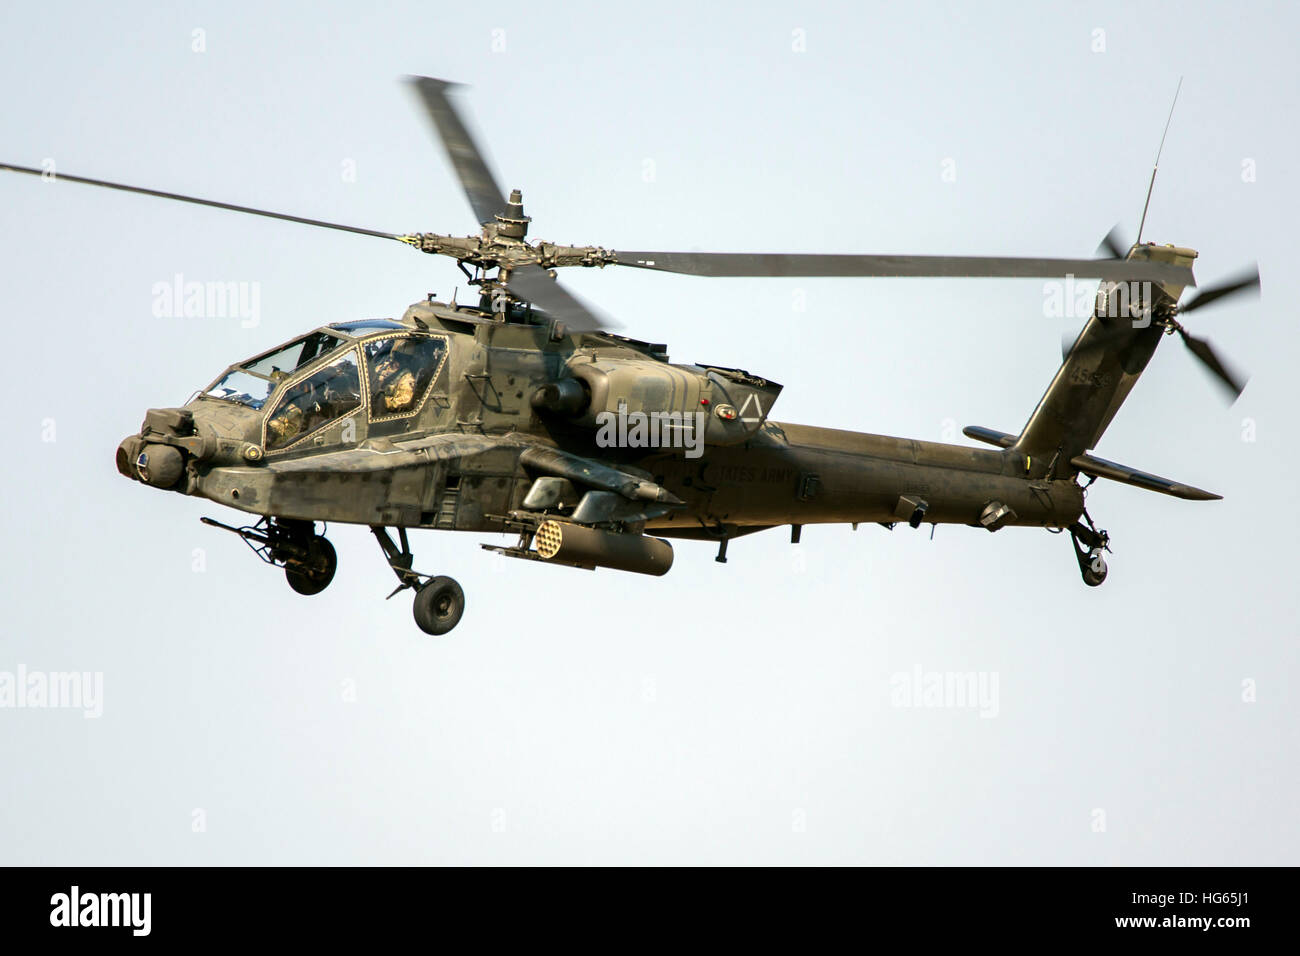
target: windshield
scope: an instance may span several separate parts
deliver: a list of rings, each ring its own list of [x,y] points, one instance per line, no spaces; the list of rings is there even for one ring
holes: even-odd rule
[[[273,377],[278,373],[285,375],[342,345],[342,339],[324,332],[313,332],[283,348],[271,353],[242,364],[242,368],[257,375]]]
[[[269,378],[252,375],[241,370],[236,370],[227,374],[205,393],[209,396],[239,403],[254,409],[260,409],[276,385]]]
[[[284,347],[242,363],[232,369],[205,393],[209,396],[239,403],[254,409],[260,409],[276,386],[293,371],[338,348],[345,340],[329,333],[318,331],[309,334]]]

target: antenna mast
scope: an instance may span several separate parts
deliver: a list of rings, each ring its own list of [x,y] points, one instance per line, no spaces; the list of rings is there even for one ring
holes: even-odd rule
[[[1136,242],[1141,243],[1142,233],[1154,185],[1160,157],[1170,124],[1183,79],[1181,76],[1167,119],[1159,146],[1155,163],[1149,184]]]

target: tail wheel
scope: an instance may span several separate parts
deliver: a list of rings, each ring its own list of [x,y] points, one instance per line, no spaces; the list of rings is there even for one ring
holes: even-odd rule
[[[286,578],[291,588],[297,593],[308,596],[320,593],[331,583],[337,569],[337,558],[335,550],[331,543],[324,536],[314,535],[308,545],[305,555],[288,563],[285,569]]]
[[[451,631],[458,623],[463,613],[465,602],[464,594],[459,584],[451,577],[439,576],[431,579],[419,589],[414,600],[413,613],[417,625],[427,634],[438,636]]]
[[[1108,572],[1108,568],[1101,549],[1097,548],[1089,552],[1086,565],[1082,571],[1082,576],[1086,585],[1090,587],[1100,586],[1105,580]]]
[[[1090,587],[1097,587],[1105,581],[1108,569],[1103,553],[1109,549],[1109,536],[1106,531],[1095,529],[1089,517],[1087,526],[1076,522],[1069,526],[1073,548],[1081,576],[1085,584]],[[1084,517],[1088,518],[1085,510]]]

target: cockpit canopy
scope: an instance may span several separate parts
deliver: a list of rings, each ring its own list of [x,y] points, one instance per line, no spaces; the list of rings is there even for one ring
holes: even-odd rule
[[[340,420],[348,418],[359,424],[368,421],[372,429],[416,415],[444,363],[447,349],[446,335],[414,330],[388,319],[368,319],[335,324],[316,330],[288,344],[231,367],[203,393],[205,397],[223,400],[265,412],[263,440],[267,451],[285,450],[312,435],[333,434]],[[361,413],[368,402],[368,415]],[[355,427],[347,434],[357,435]]]

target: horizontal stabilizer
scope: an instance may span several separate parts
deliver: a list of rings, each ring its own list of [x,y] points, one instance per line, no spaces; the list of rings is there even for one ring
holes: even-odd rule
[[[996,446],[1006,448],[1010,447],[1016,442],[1016,436],[979,426],[968,426],[963,429],[963,434],[970,438]]]
[[[1093,477],[1104,478],[1188,500],[1221,500],[1222,496],[1158,476],[1133,469],[1127,466],[1086,454],[1082,454],[1071,459],[1071,464],[1080,471]]]
[[[1071,459],[1071,465],[1079,471],[1096,478],[1103,478],[1188,500],[1221,500],[1222,496],[1195,487],[1131,468],[1127,466],[1088,454],[1082,454]],[[962,433],[969,438],[1007,449],[1016,443],[1016,436],[980,426],[966,426]]]

